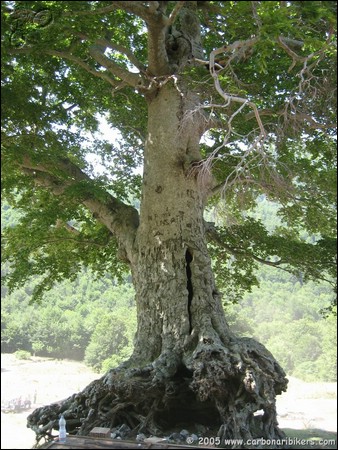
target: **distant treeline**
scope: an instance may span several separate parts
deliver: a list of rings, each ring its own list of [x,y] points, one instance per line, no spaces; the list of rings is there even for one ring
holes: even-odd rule
[[[136,324],[136,312],[133,287],[127,277],[124,284],[119,285],[107,276],[97,281],[89,271],[84,271],[75,282],[62,282],[45,295],[45,301],[40,304],[29,305],[30,294],[34,286],[30,285],[9,295],[4,288],[2,289],[1,326],[1,351],[10,353],[19,350],[25,350],[36,355],[83,360],[90,366],[100,372],[117,365],[131,354]],[[310,282],[303,285],[300,281],[285,273],[266,267],[259,272],[260,287],[245,295],[239,304],[226,306],[226,310],[229,323],[236,332],[242,335],[255,337],[271,351],[288,374],[307,380],[335,381],[337,372],[336,365],[337,340],[336,335],[336,319],[332,316],[325,318],[319,311],[330,302],[332,294],[329,287]]]
[[[133,289],[130,278],[126,276],[122,284],[117,284],[116,280],[108,275],[96,279],[89,270],[83,270],[75,281],[62,281],[45,294],[40,304],[29,304],[34,286],[39,280],[28,282],[25,287],[10,294],[4,286],[1,290],[1,351],[11,353],[19,350],[42,356],[80,360],[100,372],[116,366],[131,354],[136,326],[136,312]],[[270,350],[288,374],[309,381],[335,381],[337,377],[337,336],[336,319],[332,314],[325,318],[321,312],[332,303],[333,293],[329,285],[311,282],[303,283],[301,274],[297,277],[280,270],[265,266],[258,271],[259,287],[253,287],[251,292],[247,292],[238,304],[227,304],[227,298],[231,297],[223,286],[225,308],[229,324],[239,334],[256,338]],[[271,231],[279,224],[276,204],[260,200],[255,213]],[[18,212],[4,204],[2,210],[2,225],[14,226],[18,219]],[[304,239],[314,239],[305,235]]]
[[[136,310],[134,304],[134,292],[131,284],[127,281],[122,285],[117,285],[109,277],[95,282],[93,275],[85,271],[78,278],[76,282],[62,282],[46,294],[41,304],[29,304],[30,295],[34,287],[33,283],[8,295],[6,289],[2,288],[1,323],[1,352],[11,353],[20,350],[26,350],[37,356],[45,356],[83,360],[89,365],[98,371],[102,371],[105,364],[112,366],[116,365],[131,353],[133,337],[136,326]]]

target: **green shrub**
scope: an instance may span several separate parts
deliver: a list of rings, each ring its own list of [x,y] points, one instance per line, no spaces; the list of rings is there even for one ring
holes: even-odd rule
[[[120,353],[128,344],[127,330],[126,326],[122,320],[114,314],[108,314],[101,317],[100,321],[96,326],[94,331],[91,336],[90,342],[85,351],[85,363],[98,372],[102,372],[102,364],[104,360],[114,357],[118,357]]]
[[[23,350],[17,350],[14,354],[17,359],[22,360],[29,360],[31,357],[31,353],[27,351]]]

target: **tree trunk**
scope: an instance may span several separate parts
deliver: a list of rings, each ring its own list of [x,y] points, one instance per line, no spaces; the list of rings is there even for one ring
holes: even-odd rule
[[[137,254],[133,266],[133,272],[138,312],[138,329],[134,355],[142,364],[154,361],[158,363],[172,361],[172,369],[163,369],[167,375],[173,375],[177,368],[174,359],[181,360],[186,357],[201,338],[214,338],[213,328],[225,339],[227,327],[213,278],[210,261],[206,245],[203,215],[206,193],[206,185],[201,183],[196,176],[190,176],[187,170],[187,162],[200,159],[198,148],[201,130],[198,121],[186,120],[186,110],[192,106],[192,99],[187,100],[174,84],[167,84],[149,104],[148,138],[146,147],[143,192],[141,204],[140,223],[136,239]]]
[[[283,435],[278,428],[274,398],[286,388],[287,382],[284,372],[268,351],[253,339],[233,337],[226,322],[220,295],[215,285],[207,249],[203,216],[205,202],[212,180],[198,176],[187,169],[191,163],[200,159],[199,143],[203,130],[203,117],[188,114],[194,107],[196,100],[178,88],[172,78],[149,100],[148,133],[144,162],[144,174],[140,221],[133,247],[128,246],[127,257],[130,262],[136,294],[138,322],[134,352],[130,360],[91,384],[82,392],[61,403],[36,410],[28,419],[28,424],[40,436],[47,435],[57,422],[59,413],[63,412],[69,425],[79,434],[87,434],[95,426],[115,426],[126,422],[134,429],[157,433],[183,421],[218,426],[220,439],[242,439],[246,441],[253,438],[280,439]]]

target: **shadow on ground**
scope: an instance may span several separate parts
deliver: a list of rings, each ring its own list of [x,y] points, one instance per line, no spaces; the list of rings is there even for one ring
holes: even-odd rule
[[[337,433],[324,430],[316,429],[299,429],[283,428],[283,430],[287,436],[290,441],[289,444],[292,449],[337,449]]]

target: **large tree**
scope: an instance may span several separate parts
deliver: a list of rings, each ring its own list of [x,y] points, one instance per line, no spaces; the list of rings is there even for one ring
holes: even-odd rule
[[[123,423],[154,433],[182,420],[218,424],[220,438],[281,438],[276,417],[275,397],[287,388],[285,373],[267,349],[254,340],[233,336],[227,324],[219,288],[221,283],[225,300],[232,299],[255,282],[253,271],[257,263],[275,266],[307,278],[333,280],[335,263],[335,48],[335,2],[99,1],[34,1],[2,2],[3,53],[3,96],[2,183],[4,196],[22,212],[21,222],[4,232],[4,258],[12,265],[7,279],[11,289],[40,274],[40,283],[33,294],[35,300],[61,278],[74,278],[83,265],[91,266],[99,274],[106,271],[118,276],[129,267],[135,287],[138,323],[132,358],[68,400],[35,411],[27,421],[40,437],[49,434],[63,411],[70,428],[85,435],[95,426],[112,426]],[[272,235],[248,213],[261,193],[279,202],[283,225]],[[216,226],[204,212],[222,200],[223,227]],[[96,132],[102,117],[111,125],[111,139],[99,138]],[[96,170],[87,154],[96,154],[104,169]]]

